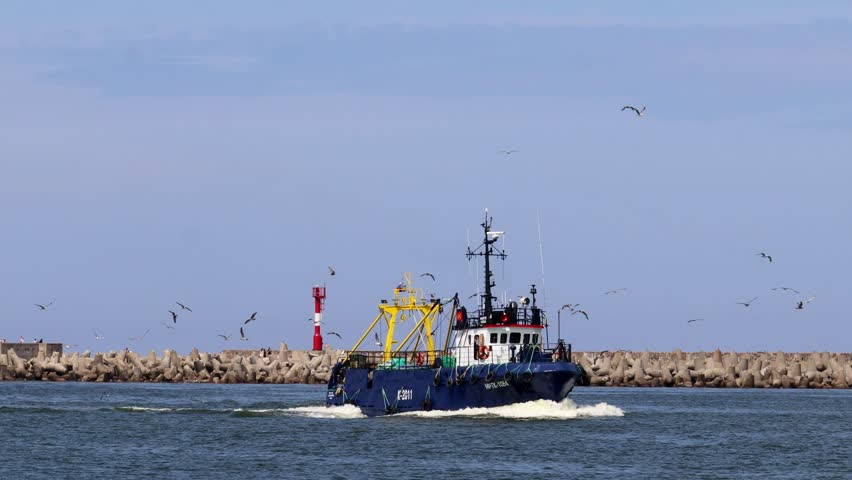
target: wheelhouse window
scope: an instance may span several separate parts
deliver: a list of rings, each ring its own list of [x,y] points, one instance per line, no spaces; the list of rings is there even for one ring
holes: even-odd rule
[[[521,336],[520,332],[511,332],[509,338],[509,343],[513,344],[517,344],[520,343],[521,337]]]
[[[496,344],[498,341],[498,334],[496,333],[491,333],[490,336],[490,343],[492,344]]]
[[[530,342],[530,335],[531,334],[527,333],[523,335],[523,344],[529,344]]]
[[[538,334],[533,334],[532,339],[532,343],[534,344],[538,344],[538,340],[539,336]]]
[[[507,334],[505,333],[501,333],[500,336],[500,343],[503,344],[507,343]]]

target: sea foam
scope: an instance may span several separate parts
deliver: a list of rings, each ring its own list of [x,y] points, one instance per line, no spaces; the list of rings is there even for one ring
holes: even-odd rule
[[[290,412],[307,416],[313,418],[326,418],[349,419],[364,418],[366,417],[360,409],[353,405],[344,405],[340,406],[312,406],[288,408],[283,410],[285,412]]]
[[[433,418],[450,417],[465,417],[498,418],[530,420],[561,420],[596,417],[619,417],[624,416],[624,411],[618,407],[603,403],[585,406],[579,406],[569,398],[557,403],[549,400],[539,400],[503,406],[486,408],[481,407],[450,411],[439,410],[408,412],[398,415]]]

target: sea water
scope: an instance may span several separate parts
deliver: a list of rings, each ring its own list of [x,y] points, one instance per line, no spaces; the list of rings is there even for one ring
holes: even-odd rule
[[[739,478],[852,479],[852,390],[770,390],[577,388],[565,402],[538,401],[496,408],[475,408],[454,412],[433,411],[367,418],[354,406],[324,407],[324,387],[301,385],[115,384],[0,382],[0,479],[35,478],[262,478],[358,479],[365,478],[422,479],[479,478],[483,479],[596,478]]]

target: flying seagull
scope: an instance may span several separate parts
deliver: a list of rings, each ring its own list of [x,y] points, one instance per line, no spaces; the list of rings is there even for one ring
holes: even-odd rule
[[[704,321],[704,319],[702,318],[697,318],[693,319],[687,320],[687,323],[697,322],[700,321]]]
[[[247,324],[252,321],[255,321],[256,319],[257,312],[254,312],[248,319],[244,321],[244,325]]]
[[[764,258],[768,259],[769,262],[772,263],[772,257],[764,252],[761,252],[756,254],[756,255],[762,257],[760,258]]]
[[[812,301],[817,297],[813,296],[808,299],[803,301],[801,301],[797,302],[795,308],[796,309],[801,310],[805,308],[803,307]]]
[[[586,311],[579,309],[577,310],[572,311],[572,315],[579,313],[583,315],[588,321],[589,317]]]
[[[594,355],[594,358],[592,362],[593,364],[596,363],[599,358],[602,358],[604,353],[608,353],[609,351],[607,350],[606,350],[599,352],[600,353]]]
[[[164,322],[160,322],[161,324],[162,325],[168,329],[174,330],[175,328],[175,327],[168,324]]]
[[[326,335],[334,335],[341,339],[342,339],[341,335],[336,332],[330,331],[326,333],[328,334]]]
[[[789,291],[795,292],[793,293],[799,294],[800,292],[792,288],[788,287],[778,287],[770,289],[774,291],[776,290]]]
[[[175,312],[171,310],[169,310],[169,314],[170,313],[172,317],[173,323],[176,323],[177,317],[178,319],[178,314]]]
[[[505,155],[510,155],[514,153],[516,153],[519,151],[514,149],[512,150],[501,150],[497,153],[501,153]]]
[[[434,275],[432,273],[426,272],[422,274],[421,273],[420,277],[428,276],[429,277],[434,281],[436,280]]]
[[[467,298],[470,299],[471,299],[479,295],[479,293],[475,293],[471,295]]]
[[[98,335],[98,333],[94,331],[93,331],[95,338],[96,342],[98,340],[102,340],[105,338],[102,336]]]
[[[246,341],[249,339],[244,335],[244,331],[242,327],[240,329],[240,340]]]
[[[617,289],[608,291],[603,294],[605,295],[616,294],[622,291],[626,291],[628,289],[626,288],[619,288]]]
[[[182,310],[186,310],[190,312],[192,312],[192,309],[186,306],[180,302],[176,302],[176,304],[180,306]]]
[[[567,308],[568,309],[571,311],[574,311],[577,306],[579,306],[579,304],[565,304],[560,308],[560,312],[561,311]]]
[[[136,337],[130,337],[129,340],[134,341],[140,341],[144,339],[146,335],[150,332],[150,329],[147,329],[145,333],[140,336]]]
[[[328,266],[328,271],[330,276],[334,276],[336,275],[336,271],[330,266]]]
[[[229,341],[232,335],[227,335],[219,334],[218,336],[224,339],[224,341]]]
[[[645,113],[646,108],[644,105],[641,110],[640,110],[635,107],[627,105],[626,105],[620,110],[622,111],[627,110],[631,110],[636,113],[637,116],[644,116],[644,111]]]
[[[36,306],[41,310],[45,310],[53,304],[53,301],[43,305],[41,304],[33,304]]]
[[[375,343],[377,346],[382,347],[383,344],[382,343],[377,332],[374,332],[374,335]]]
[[[747,302],[734,302],[741,305],[748,307],[759,297],[755,297],[753,298]]]

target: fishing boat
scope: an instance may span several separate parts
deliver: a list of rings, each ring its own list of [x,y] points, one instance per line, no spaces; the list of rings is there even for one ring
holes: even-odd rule
[[[530,287],[529,295],[499,302],[492,292],[495,286],[491,269],[492,259],[506,260],[507,254],[495,244],[504,233],[492,230],[492,219],[486,211],[483,242],[475,249],[467,248],[467,259],[484,259],[484,288],[473,296],[478,297],[478,307],[470,312],[460,303],[458,293],[447,299],[425,297],[423,290],[414,287],[412,274],[405,274],[390,298],[379,302],[379,313],[351,350],[334,365],[328,385],[326,402],[328,406],[355,405],[368,417],[414,411],[453,410],[476,407],[495,407],[543,399],[557,401],[565,399],[576,385],[583,384],[586,376],[581,367],[572,361],[571,345],[560,338],[552,345],[547,342],[548,321],[545,311],[537,305],[535,284]],[[360,350],[367,339],[375,341],[375,350]],[[398,331],[403,333],[399,341],[396,336]]]

